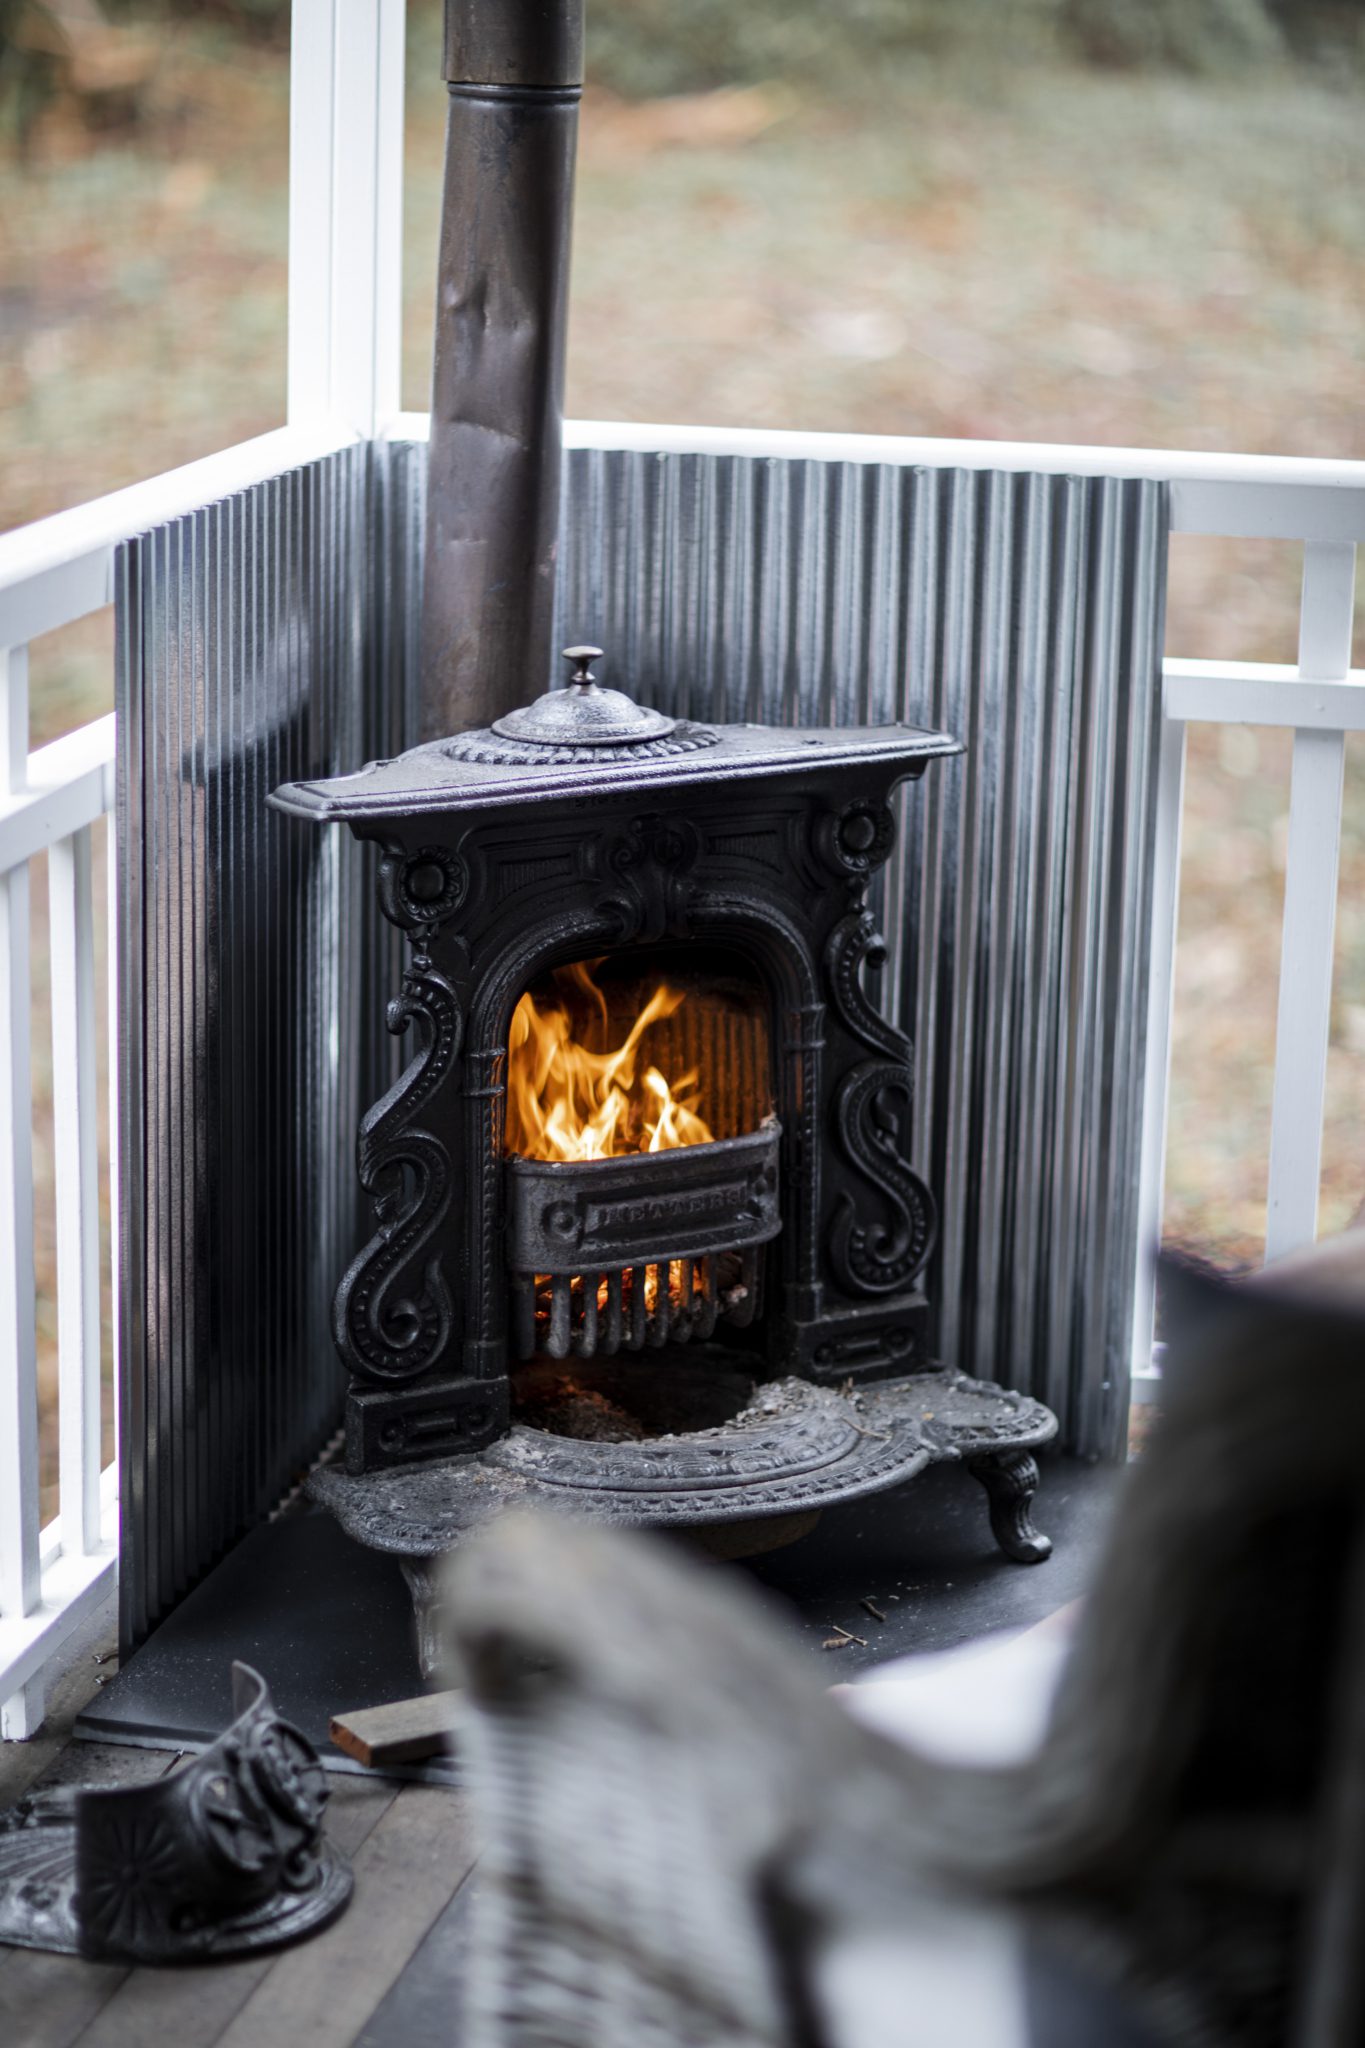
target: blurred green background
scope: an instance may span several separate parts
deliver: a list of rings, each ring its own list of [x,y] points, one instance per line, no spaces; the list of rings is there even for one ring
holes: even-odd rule
[[[590,85],[583,111],[568,380],[571,415],[1365,458],[1361,379],[1365,269],[1365,0],[761,0],[588,0]],[[282,423],[285,379],[289,20],[284,0],[0,0],[0,530],[36,518]],[[1257,1258],[1262,1233],[1290,753],[1284,734],[1240,728],[1192,734],[1178,977],[1167,1232],[1227,1263]],[[1181,539],[1173,547],[1169,648],[1179,654],[1293,660],[1300,557],[1291,546]],[[1324,1183],[1323,1227],[1341,1227],[1365,1193],[1365,757],[1350,742]],[[410,0],[404,280],[404,404],[426,404],[444,111],[435,0]],[[49,637],[32,650],[35,741],[109,707],[111,635],[107,616]]]

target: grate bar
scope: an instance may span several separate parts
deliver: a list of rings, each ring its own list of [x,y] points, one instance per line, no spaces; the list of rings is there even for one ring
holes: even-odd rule
[[[541,1352],[555,1358],[586,1357],[661,1348],[669,1342],[708,1341],[720,1320],[737,1329],[753,1324],[761,1308],[762,1247],[750,1246],[736,1252],[647,1261],[594,1274],[557,1275],[518,1273],[512,1277],[512,1330],[516,1356],[525,1360]]]
[[[600,1347],[606,1355],[614,1355],[621,1346],[623,1330],[622,1287],[622,1273],[618,1270],[607,1274],[607,1305],[606,1328]]]

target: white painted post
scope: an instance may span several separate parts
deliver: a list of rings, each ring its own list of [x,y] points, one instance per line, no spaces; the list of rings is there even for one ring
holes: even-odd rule
[[[292,19],[288,420],[291,426],[338,419],[362,437],[375,436],[400,410],[402,298],[402,214],[405,0],[294,0]]]
[[[91,830],[87,827],[51,846],[49,872],[59,1383],[60,1520],[62,1551],[67,1556],[88,1556],[100,1542],[100,1298],[95,975]]]
[[[1157,765],[1157,809],[1153,860],[1151,949],[1148,992],[1136,1254],[1138,1263],[1134,1307],[1132,1368],[1134,1399],[1148,1395],[1157,1377],[1152,1363],[1155,1322],[1155,1259],[1161,1243],[1169,1099],[1169,1078],[1179,897],[1180,854],[1186,755],[1185,721],[1165,716],[1163,720]]]
[[[1316,1238],[1330,1012],[1345,735],[1333,730],[1299,730],[1294,745],[1275,1064],[1265,1257],[1268,1263]],[[1340,681],[1349,673],[1354,597],[1355,545],[1350,542],[1318,541],[1305,546],[1298,668],[1304,681]]]
[[[111,1361],[114,1454],[112,1470],[117,1485],[121,1420],[120,1311],[120,1168],[119,1129],[120,1017],[119,988],[120,884],[115,814],[109,811],[106,828],[107,924],[107,1095],[110,1226]]]
[[[37,1403],[30,1057],[29,875],[24,861],[0,875],[0,1617],[21,1618],[32,1612],[40,1600],[38,1415]],[[28,678],[27,647],[0,652],[0,798],[22,791],[28,775]],[[42,1678],[34,1678],[0,1705],[0,1735],[13,1740],[33,1733],[43,1717],[45,1696]]]

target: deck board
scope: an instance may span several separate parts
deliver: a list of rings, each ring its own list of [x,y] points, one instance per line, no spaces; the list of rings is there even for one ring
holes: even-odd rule
[[[6,2048],[71,2048],[131,1973],[125,1965],[91,1963],[72,1956],[33,1950],[5,1950],[0,1971],[0,2040]]]
[[[474,1863],[474,1841],[465,1794],[409,1784],[400,1791],[355,1857],[356,1896],[342,1920],[310,1942],[281,1954],[218,2039],[217,2048],[350,2048],[462,1883]]]
[[[356,2039],[355,2048],[459,2048],[461,2037],[461,1999],[473,1900],[480,1878],[475,1870],[458,1889]]]
[[[299,1948],[251,1962],[187,1970],[135,1971],[24,1951],[0,1949],[0,2048],[347,2048],[455,2048],[472,1886],[463,1886],[474,1857],[464,1793],[355,1772],[333,1776],[327,1828],[356,1861],[357,1897],[337,1925]],[[1039,1520],[1058,1540],[1058,1556],[1035,1572],[1004,1563],[990,1546],[978,1489],[944,1467],[909,1492],[827,1513],[815,1537],[743,1568],[789,1604],[792,1622],[830,1681],[912,1648],[943,1648],[1001,1626],[1027,1626],[1082,1591],[1106,1517],[1114,1474],[1051,1459],[1039,1504]],[[173,1753],[86,1741],[62,1744],[99,1672],[86,1662],[42,1746],[4,1745],[0,1752],[0,1805],[19,1795],[40,1772],[43,1784],[142,1782],[175,1765]],[[197,1654],[219,1684],[225,1659],[267,1629],[261,1614],[280,1605],[281,1560],[252,1570],[258,1608],[219,1603],[197,1638]],[[286,1603],[291,1654],[268,1665],[272,1684],[287,1691],[299,1670],[315,1674],[314,1643],[326,1603]],[[317,1699],[288,1700],[296,1715],[312,1712],[325,1740],[325,1714],[366,1697],[356,1670],[314,1686]],[[175,1616],[137,1656],[140,1666],[177,1665],[181,1686],[196,1667]],[[384,1626],[409,1631],[405,1601],[390,1614],[366,1611],[350,1630],[381,1663],[386,1657]],[[868,1637],[868,1650],[825,1657],[819,1647],[836,1623]],[[186,1603],[185,1613],[212,1607],[212,1580]],[[870,1627],[860,1600],[869,1594],[887,1616]]]

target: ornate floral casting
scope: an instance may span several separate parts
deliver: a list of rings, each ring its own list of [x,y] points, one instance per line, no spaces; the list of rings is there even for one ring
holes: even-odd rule
[[[670,733],[652,740],[631,740],[618,745],[565,745],[553,747],[522,740],[497,737],[482,729],[442,742],[440,750],[447,758],[489,765],[531,765],[536,767],[580,765],[598,768],[612,762],[677,757],[715,746],[721,737],[715,729],[699,723],[678,721]]]
[[[687,931],[690,877],[702,850],[701,835],[686,817],[651,813],[634,817],[626,829],[617,831],[604,848],[603,861],[612,881],[609,891],[595,907],[616,924],[615,943],[656,942],[668,935],[681,936]]]

